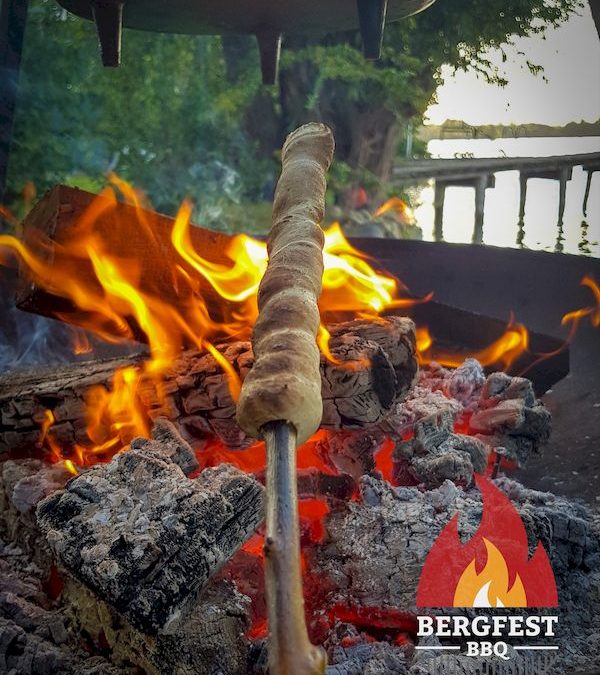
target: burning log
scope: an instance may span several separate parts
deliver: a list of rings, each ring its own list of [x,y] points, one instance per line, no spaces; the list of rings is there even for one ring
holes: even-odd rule
[[[321,357],[322,398],[324,410],[323,427],[352,429],[369,427],[380,422],[409,391],[416,373],[414,325],[410,319],[388,317],[367,322],[357,321],[332,326],[329,347],[336,364]],[[91,445],[86,428],[86,393],[91,387],[100,385],[108,390],[115,369],[138,364],[143,356],[75,364],[30,372],[12,374],[3,379],[0,400],[0,454],[33,449],[40,436],[40,427],[49,409],[55,419],[50,432],[55,441],[65,447]],[[163,390],[168,396],[167,411],[152,382],[142,383],[137,394],[152,418],[167,412],[190,441],[217,435],[229,448],[241,448],[251,442],[235,422],[235,404],[230,394],[226,375],[211,354],[190,350],[183,353],[164,376]],[[250,342],[236,342],[220,346],[219,350],[243,380],[252,367],[253,357]]]
[[[150,635],[173,626],[191,606],[211,576],[249,537],[263,518],[262,487],[250,476],[228,465],[207,469],[195,480],[187,479],[179,466],[172,460],[174,447],[163,451],[164,441],[137,442],[128,452],[119,454],[108,464],[97,465],[70,481],[65,488],[49,496],[38,505],[37,514],[38,521],[61,565],[126,617],[133,626]]]
[[[51,264],[53,269],[66,273],[89,293],[104,294],[89,258],[69,255],[70,247],[90,232],[92,225],[95,240],[100,242],[114,259],[129,258],[132,251],[136,251],[140,288],[152,288],[167,303],[180,303],[173,281],[173,269],[177,264],[191,273],[191,267],[177,255],[170,243],[174,220],[144,208],[119,202],[108,192],[98,195],[63,185],[58,185],[47,192],[25,219],[22,227],[25,243],[32,254]],[[31,278],[29,267],[22,265],[20,277],[20,289],[17,294],[17,304],[20,309],[47,316],[68,318],[71,323],[86,325],[91,317],[80,307],[75,307],[62,295],[54,294],[51,287],[42,287]],[[193,226],[190,231],[191,240],[204,255],[217,264],[227,262],[224,252],[231,240],[228,235]],[[202,296],[210,307],[217,310],[216,293],[207,281],[198,276]],[[126,317],[134,334],[139,336],[139,328],[131,317]]]

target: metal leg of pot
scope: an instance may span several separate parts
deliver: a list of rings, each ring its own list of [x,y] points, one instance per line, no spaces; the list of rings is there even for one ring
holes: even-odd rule
[[[116,67],[120,65],[123,9],[123,2],[119,0],[92,0],[91,4],[100,44],[102,62],[105,67]]]
[[[263,84],[268,85],[273,85],[277,80],[282,38],[281,34],[267,33],[257,34],[257,36]]]
[[[357,0],[358,13],[360,28],[363,44],[363,51],[366,58],[375,60],[380,57],[387,7],[387,0]]]

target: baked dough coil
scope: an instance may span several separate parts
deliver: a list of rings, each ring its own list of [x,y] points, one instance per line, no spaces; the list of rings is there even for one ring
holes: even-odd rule
[[[253,437],[260,438],[262,426],[270,422],[283,421],[295,426],[298,444],[302,444],[318,429],[322,416],[320,358],[316,337],[320,319],[317,302],[321,292],[324,236],[319,224],[323,218],[326,185],[325,174],[332,160],[334,147],[333,135],[326,125],[311,123],[299,128],[288,136],[282,150],[282,172],[275,191],[272,226],[268,238],[269,263],[258,291],[259,315],[253,331],[252,340],[255,362],[243,384],[237,409],[237,419],[241,428]]]

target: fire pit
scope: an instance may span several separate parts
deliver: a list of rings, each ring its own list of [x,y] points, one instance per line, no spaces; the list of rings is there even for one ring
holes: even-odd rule
[[[174,221],[144,208],[138,193],[115,176],[112,187],[98,197],[60,185],[45,196],[24,223],[23,240],[0,238],[2,260],[20,260],[18,303],[23,308],[77,326],[124,347],[121,354],[102,360],[78,347],[70,363],[4,375],[0,391],[1,513],[0,670],[28,673],[266,673],[268,624],[263,574],[265,445],[241,429],[234,416],[240,389],[256,359],[249,338],[257,316],[256,291],[267,264],[266,244],[242,235],[235,238],[190,226],[187,203]],[[473,654],[472,630],[502,612],[538,634],[496,635],[490,650],[504,644],[513,672],[582,672],[595,666],[593,622],[598,610],[598,513],[565,498],[528,489],[509,476],[539,454],[551,436],[551,414],[538,397],[568,374],[568,342],[530,331],[514,320],[508,324],[408,294],[397,280],[351,245],[336,226],[326,230],[318,364],[323,412],[321,427],[298,450],[298,492],[306,623],[310,640],[328,653],[328,673],[472,673],[486,662],[483,654]],[[565,323],[599,322],[599,305],[592,303],[565,316]],[[440,622],[462,619],[458,635],[434,628],[434,615]],[[597,285],[589,278],[586,288],[600,297]]]

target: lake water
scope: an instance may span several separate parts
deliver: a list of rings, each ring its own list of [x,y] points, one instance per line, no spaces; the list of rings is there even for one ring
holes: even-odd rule
[[[567,186],[563,231],[560,242],[557,224],[559,192],[559,182],[554,180],[532,179],[528,182],[522,247],[551,251],[562,248],[565,253],[592,255],[600,258],[600,172],[593,173],[586,218],[583,214],[583,202],[586,183],[586,174],[581,167],[574,167],[572,177]],[[554,138],[480,139],[455,139],[433,140],[428,143],[428,150],[433,158],[452,158],[456,156],[493,157],[545,156],[600,152],[600,137],[558,137]],[[518,247],[519,175],[517,171],[496,173],[495,187],[486,191],[483,240],[486,245]],[[443,239],[449,242],[471,243],[474,218],[474,189],[450,186],[445,192]],[[415,214],[425,240],[433,241],[434,208],[433,203],[434,189],[432,183],[414,193]]]

